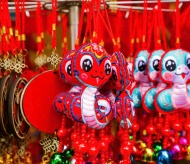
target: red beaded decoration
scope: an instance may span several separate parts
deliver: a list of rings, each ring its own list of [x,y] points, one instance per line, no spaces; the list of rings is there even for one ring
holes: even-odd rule
[[[163,146],[164,149],[167,149],[168,147],[168,137],[171,135],[169,121],[169,115],[166,115],[165,121],[165,125],[162,130],[162,133],[164,137]]]
[[[59,143],[58,152],[61,153],[62,153],[63,149],[64,139],[66,138],[67,134],[67,130],[65,128],[65,123],[66,119],[65,121],[66,117],[67,116],[63,115],[62,118],[61,126],[59,130],[57,132],[57,136],[59,139]]]

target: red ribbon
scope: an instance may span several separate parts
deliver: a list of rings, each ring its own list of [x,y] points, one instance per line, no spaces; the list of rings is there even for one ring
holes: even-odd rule
[[[42,53],[43,47],[43,42],[42,39],[43,41],[42,34],[43,36],[42,31],[43,33],[42,28],[42,22],[41,13],[42,15],[41,10],[41,4],[39,1],[38,4],[36,11],[36,17],[37,31],[37,42],[38,50],[37,54],[40,55]]]
[[[68,17],[66,14],[63,14],[62,17],[62,41],[63,45],[62,49],[63,55],[67,53],[67,31]]]
[[[180,32],[179,19],[180,12],[179,9],[179,0],[176,0],[176,48],[180,48]]]
[[[57,8],[57,0],[52,0],[52,48],[55,49],[56,49],[56,28],[57,14],[56,10]]]

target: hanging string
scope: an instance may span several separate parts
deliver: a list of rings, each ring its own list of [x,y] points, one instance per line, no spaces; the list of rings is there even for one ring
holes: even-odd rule
[[[79,22],[78,30],[78,34],[75,44],[75,46],[76,50],[79,46],[79,40],[81,37],[82,28],[84,20],[84,15],[86,7],[86,2],[84,1],[82,1],[82,5],[80,17]]]
[[[37,24],[36,22],[37,26],[37,42],[38,50],[37,55],[40,55],[41,54],[43,49],[42,46],[42,42],[41,31],[42,33],[41,28],[41,23],[42,25],[41,21],[42,21],[40,18],[42,13],[41,12],[41,4],[39,1],[38,4],[36,11],[36,20]]]
[[[20,40],[20,15],[19,4],[19,0],[15,0],[16,12],[16,17],[15,32],[15,40],[16,46],[19,50],[21,45]]]
[[[154,21],[151,20],[151,19],[153,16],[153,11],[151,11],[150,14],[148,24],[149,29],[148,27],[147,40],[147,50],[150,50],[151,46],[151,42],[152,38],[153,27]]]
[[[87,17],[87,22],[84,36],[82,44],[85,44],[87,40],[87,39],[88,31],[91,39],[92,39],[91,28],[92,17],[92,13],[93,9],[92,10],[93,5],[90,6],[90,3],[87,3],[87,10],[88,8]]]
[[[3,52],[2,51],[3,48],[2,43],[2,34],[3,36],[2,31],[2,21],[3,15],[2,17],[3,9],[2,8],[3,4],[2,6],[2,1],[0,1],[0,54],[1,56]]]
[[[164,49],[166,52],[168,48],[167,47],[166,35],[165,26],[163,15],[163,12],[160,13],[162,13],[161,16],[162,16],[161,21],[161,22],[162,36],[164,45]]]
[[[134,17],[133,19],[133,13],[132,8],[130,8],[129,21],[129,28],[130,32],[129,33],[130,41],[130,45],[129,56],[133,56],[134,48],[134,28],[135,22],[134,20],[134,24],[133,26],[133,21]]]
[[[104,27],[106,27],[109,34],[110,35],[115,49],[118,49],[117,45],[118,46],[115,40],[115,38],[113,34],[112,28],[110,23],[107,11],[106,6],[105,0],[103,0],[105,12],[107,23],[106,25],[105,21],[103,21],[106,26]],[[108,23],[108,28],[107,26]]]
[[[24,50],[25,50],[25,42],[26,38],[25,33],[25,0],[22,0],[22,11],[21,15],[22,13],[21,17],[21,21],[22,25],[21,30],[21,49]]]
[[[180,32],[179,19],[180,12],[179,9],[179,0],[176,0],[176,48],[180,48]]]
[[[155,49],[159,49],[160,47],[160,42],[161,44],[160,40],[160,37],[158,27],[158,21],[157,16],[158,18],[158,13],[157,9],[154,8],[153,11],[153,15],[154,29],[154,47]]]
[[[68,17],[66,14],[63,14],[62,17],[62,45],[63,43],[62,47],[62,51],[63,55],[67,53],[67,31]]]
[[[120,44],[121,40],[121,32],[122,18],[122,13],[120,9],[118,9],[117,14],[117,19],[116,34],[116,39],[119,50],[121,47],[121,42]]]
[[[146,47],[146,36],[147,24],[146,26],[147,22],[147,0],[144,0],[144,4],[143,19],[143,24],[142,39],[142,48],[145,49]]]
[[[139,22],[138,11],[136,11],[135,14],[135,25],[134,29],[136,33],[135,36],[135,41],[136,45],[135,43],[136,47],[136,51],[139,51],[140,49],[140,38],[141,34],[139,26]]]
[[[98,31],[99,27],[98,29],[99,23],[98,25],[99,20],[100,6],[100,1],[96,0],[94,0],[92,5],[94,6],[93,11],[94,11],[93,14],[93,24],[94,30],[93,28],[92,42],[98,43]]]
[[[107,30],[109,35],[113,42],[114,46],[116,46],[117,45],[112,32],[111,32],[109,28],[104,20],[104,19],[100,13],[98,13],[103,23]]]
[[[4,9],[6,16],[7,14],[7,35],[9,40],[9,44],[10,50],[11,50],[13,55],[15,55],[15,51],[16,47],[13,34],[13,29],[11,24],[10,13],[8,7],[8,1],[6,0],[5,3],[5,7],[4,5],[5,9],[5,11]]]
[[[94,18],[94,36],[96,37],[93,37],[94,40],[97,44],[98,42],[98,23],[97,25],[99,16],[97,13],[99,13],[100,9],[99,8],[99,4],[98,0],[95,0],[95,6],[94,4],[95,8],[94,11],[95,11],[94,15],[95,13]]]
[[[159,26],[161,29],[162,33],[163,45],[164,43],[163,47],[164,45],[164,50],[167,50],[167,44],[166,39],[165,26],[164,22],[163,13],[161,9],[161,0],[158,0],[158,18]]]
[[[7,22],[8,19],[7,18],[8,16],[6,12],[6,0],[4,0],[2,1],[3,5],[2,5],[3,7],[2,12],[3,10],[2,15],[2,42],[3,52],[7,54],[9,51],[9,46],[8,37]]]
[[[56,11],[57,7],[57,0],[52,0],[52,49],[54,49],[55,51],[56,47],[56,27],[57,15]]]

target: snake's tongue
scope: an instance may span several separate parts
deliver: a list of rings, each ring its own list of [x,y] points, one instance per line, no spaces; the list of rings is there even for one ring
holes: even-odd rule
[[[97,77],[96,78],[97,85],[99,83],[99,79],[101,78]]]
[[[181,75],[184,80],[186,74],[184,73],[181,74]]]

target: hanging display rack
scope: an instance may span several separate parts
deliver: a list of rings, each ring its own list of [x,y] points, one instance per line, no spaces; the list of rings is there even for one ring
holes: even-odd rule
[[[143,10],[145,9],[141,6],[137,6],[136,5],[141,4],[143,4],[144,1],[106,1],[107,7],[111,9],[117,9],[119,8],[123,10],[126,9],[124,10],[128,9],[127,10],[131,8],[134,10]],[[83,0],[75,0],[69,1],[71,0],[67,0],[61,1],[63,0],[58,0],[57,10],[59,11],[66,12],[66,13],[69,12],[68,7],[73,6],[80,6],[82,1]],[[37,2],[40,2],[38,1],[35,1],[31,2],[25,2],[25,8],[27,11],[31,11],[35,10],[37,6]],[[43,8],[51,10],[52,3],[50,2],[52,1],[40,1]],[[15,11],[15,3],[13,2],[8,2],[9,6],[10,13]],[[175,0],[162,0],[161,3],[175,3]],[[182,0],[178,1],[180,2],[179,6],[181,7],[183,3],[188,2],[190,1],[188,0]],[[162,11],[167,12],[173,12],[176,10],[170,9],[164,9],[163,7]],[[151,0],[146,3],[155,4],[156,6],[157,2],[158,1],[153,0]],[[148,7],[147,10],[153,10],[153,7]],[[125,6],[127,5],[135,5],[135,6]],[[104,6],[102,3],[101,7],[104,8]],[[89,1],[91,0],[86,0]]]

